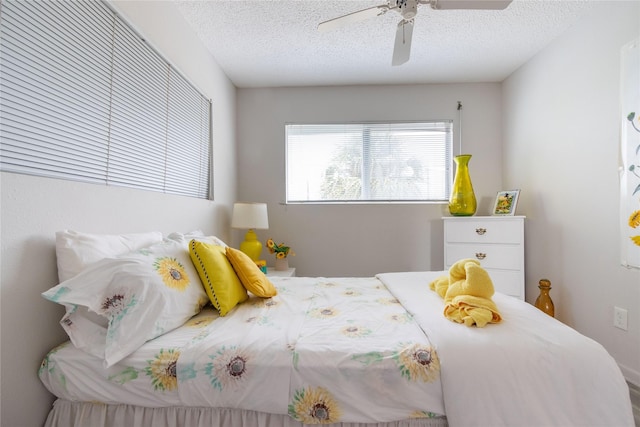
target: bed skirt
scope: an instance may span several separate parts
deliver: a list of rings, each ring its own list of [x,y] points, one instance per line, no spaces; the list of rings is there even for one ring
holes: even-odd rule
[[[162,408],[149,408],[130,405],[109,405],[100,403],[84,402],[74,402],[58,398],[54,403],[46,421],[45,427],[89,426],[98,427],[132,426],[141,427],[181,427],[185,426],[194,427],[229,426],[238,427],[300,427],[306,425],[286,415],[272,414],[229,408],[168,407]],[[445,417],[414,419],[382,423],[349,423],[329,424],[326,426],[343,427],[448,427]]]

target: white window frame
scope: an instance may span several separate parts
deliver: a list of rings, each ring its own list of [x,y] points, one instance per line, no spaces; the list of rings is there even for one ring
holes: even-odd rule
[[[448,201],[452,182],[453,120],[426,120],[418,122],[372,122],[316,124],[312,123],[285,123],[285,203],[290,204],[346,204],[369,203],[375,204],[396,203],[440,203]],[[375,132],[379,135],[387,127],[390,134],[398,135],[403,132],[413,135],[438,132],[442,139],[437,161],[442,175],[438,177],[437,191],[425,189],[421,192],[430,195],[421,197],[377,197],[371,195],[371,167],[365,166],[375,164],[368,160],[373,155],[365,136],[366,132]],[[348,134],[358,133],[361,128],[361,149],[360,198],[327,198],[323,196],[318,197],[318,179],[327,179],[318,177],[318,169],[312,172],[309,166],[301,166],[304,162],[296,162],[295,144],[299,143],[300,135],[310,135],[306,143],[320,146],[329,134],[336,133],[348,139]],[[300,170],[314,174],[312,178],[306,177],[307,181],[303,183],[298,179],[301,175]],[[435,143],[435,137],[420,138],[420,143]],[[325,139],[312,140],[317,135],[325,135]],[[301,193],[305,191],[303,187],[314,190],[306,190],[307,194],[301,197]],[[387,143],[390,147],[392,143],[377,139],[379,143]],[[316,158],[326,157],[326,152]],[[427,169],[433,174],[434,168]],[[407,136],[407,141],[412,137]]]

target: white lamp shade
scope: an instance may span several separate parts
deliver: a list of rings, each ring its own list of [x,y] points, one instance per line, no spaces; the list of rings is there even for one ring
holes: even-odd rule
[[[264,203],[235,203],[234,205],[231,228],[246,229],[268,229],[268,220],[267,205]]]

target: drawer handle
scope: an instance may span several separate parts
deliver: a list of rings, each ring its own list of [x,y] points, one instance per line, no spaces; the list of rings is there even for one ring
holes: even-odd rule
[[[486,257],[486,253],[476,253],[475,256],[478,260],[484,260]]]
[[[486,232],[487,231],[486,228],[476,228],[476,230],[475,230],[478,235],[484,235]]]

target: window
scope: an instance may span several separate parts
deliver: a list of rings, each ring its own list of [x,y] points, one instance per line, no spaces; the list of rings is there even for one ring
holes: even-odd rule
[[[361,202],[408,202],[443,201],[448,200],[451,182],[452,121],[400,123],[316,124],[286,124],[286,199],[288,203]]]
[[[103,2],[43,2],[4,1],[1,10],[1,51],[0,170],[11,172],[129,187],[202,198],[210,198],[211,138],[211,103]]]

